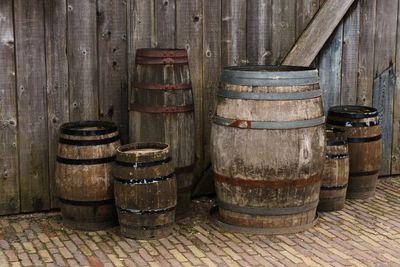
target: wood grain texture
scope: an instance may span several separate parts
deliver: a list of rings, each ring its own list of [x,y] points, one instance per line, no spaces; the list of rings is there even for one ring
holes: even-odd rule
[[[400,59],[400,21],[398,18],[397,33],[396,56],[395,75],[396,79],[395,83],[394,96],[393,119],[393,128],[392,151],[392,157],[391,168],[392,166],[391,173],[394,174],[400,174],[400,105],[397,103],[400,103],[400,66],[398,66]],[[399,6],[398,15],[400,15],[400,4]]]
[[[114,190],[111,169],[114,161],[105,160],[105,163],[91,163],[83,162],[86,160],[107,159],[116,155],[116,150],[120,145],[120,138],[112,139],[119,135],[118,131],[110,129],[108,124],[100,124],[76,125],[64,126],[64,129],[84,131],[92,131],[101,129],[109,132],[105,134],[85,135],[71,135],[67,134],[61,130],[60,137],[61,138],[75,144],[69,144],[59,143],[57,154],[57,160],[55,174],[56,184],[60,199],[61,212],[63,217],[63,223],[69,228],[89,231],[93,231],[102,229],[116,225],[116,212],[114,202]],[[82,145],[83,142],[101,142],[94,145]],[[76,201],[81,205],[74,205],[68,201]],[[72,160],[81,161],[80,164],[67,161]],[[91,204],[87,202],[98,202]]]
[[[340,132],[336,132],[332,130],[327,130],[326,133],[327,144],[325,148],[325,157],[319,201],[317,211],[331,211],[340,210],[344,207],[349,175],[349,160],[347,138],[344,131]]]
[[[202,130],[203,114],[203,100],[202,96],[203,88],[202,72],[203,56],[203,25],[202,2],[201,0],[193,0],[191,1],[178,1],[176,6],[177,16],[176,34],[177,48],[183,48],[187,50],[189,59],[189,63],[195,111],[196,151],[196,165],[195,172],[198,174],[203,166],[203,134]]]
[[[307,29],[304,31],[283,61],[283,65],[290,65],[309,66],[315,58],[331,34],[344,16],[354,0],[327,0],[320,9]]]
[[[54,173],[55,169],[55,160],[57,151],[59,128],[62,123],[69,121],[69,100],[68,77],[67,42],[66,34],[67,26],[67,7],[66,0],[57,1],[45,0],[45,19],[46,41],[46,57],[47,91],[47,98],[49,145],[49,176],[50,182],[51,204],[52,208],[58,207],[57,194],[55,187]]]
[[[282,214],[264,215],[247,213],[247,208],[257,208],[265,212],[278,208],[296,207],[309,204],[318,201],[320,186],[320,177],[324,160],[324,146],[325,140],[324,125],[320,124],[305,128],[293,128],[289,130],[278,127],[274,129],[263,129],[239,128],[233,125],[221,125],[214,122],[211,131],[213,169],[215,176],[215,183],[218,200],[220,204],[219,210],[221,219],[228,223],[237,225],[268,228],[287,228],[307,224],[314,220],[316,206],[301,211]],[[304,120],[323,117],[322,98],[318,97],[298,100],[270,100],[236,99],[219,97],[216,115],[220,117],[236,119],[241,121],[274,122]],[[318,90],[319,84],[298,85],[262,86],[242,85],[223,83],[223,89],[235,92],[261,93],[266,94],[280,92],[291,93]],[[301,178],[309,182],[299,187],[294,186]],[[233,207],[222,207],[222,203],[229,204]],[[260,78],[267,70],[262,70],[259,74]],[[239,207],[246,210],[239,213]],[[237,76],[244,75],[238,71]],[[319,177],[315,181],[313,177]]]
[[[378,76],[385,70],[394,63],[396,52],[396,30],[398,11],[398,0],[381,0],[377,1],[376,8],[376,15],[377,17],[376,22],[375,47],[380,49],[375,49],[374,64],[374,79]]]
[[[153,32],[155,23],[153,13],[154,15],[154,2],[147,0],[129,0],[128,3],[128,73],[128,93],[129,103],[133,103],[132,85],[134,78],[134,76],[136,49],[141,48],[145,48],[154,47],[155,42]],[[135,142],[134,135],[132,131],[133,117],[130,112],[129,121],[129,142]]]
[[[14,2],[15,33],[16,47],[16,63],[18,112],[19,148],[20,183],[21,205],[21,212],[29,212],[39,210],[44,210],[50,208],[50,196],[48,170],[48,142],[47,119],[46,92],[46,77],[44,15],[44,1],[40,0],[28,1],[19,0]]]
[[[246,0],[221,0],[222,2],[221,10],[222,14],[221,37],[221,54],[222,66],[237,65],[247,64],[246,51]]]
[[[155,23],[156,30],[157,48],[175,48],[176,42],[175,36],[176,30],[176,5],[175,0],[155,0],[155,18],[156,22]]]
[[[343,23],[340,23],[330,38],[326,43],[324,47],[321,51],[319,55],[319,66],[320,86],[324,93],[323,102],[324,100],[324,110],[326,114],[329,108],[329,107],[340,104],[341,79],[342,63],[343,35]]]
[[[296,0],[296,40],[300,36],[309,24],[318,10],[320,5],[319,0]]]
[[[99,63],[98,67],[99,77],[99,93],[100,119],[115,122],[119,128],[122,142],[128,142],[128,86],[127,51],[127,8],[126,1],[122,0],[98,0],[97,20],[98,26],[98,59]]]
[[[342,116],[348,116],[352,113],[347,112],[347,108],[336,108],[336,110],[339,114],[339,117],[335,114],[328,114],[327,123],[327,127],[342,130],[346,132],[348,144],[350,164],[349,173],[349,180],[346,198],[357,199],[366,199],[374,196],[379,171],[381,164],[381,148],[382,140],[378,137],[382,134],[381,127],[377,123],[379,120],[378,116],[375,116],[367,118],[347,118]],[[359,116],[363,116],[365,108],[358,108],[359,111],[352,114],[358,114]],[[362,126],[356,125],[358,123],[365,124]]]
[[[210,141],[211,121],[215,111],[217,98],[216,95],[220,80],[221,66],[221,1],[207,0],[203,0],[203,16],[204,20],[203,29],[203,96],[203,122],[204,150],[203,154],[204,160],[204,165],[206,166],[210,164],[210,158],[209,154],[210,148]]]
[[[152,59],[143,55],[145,50],[138,50],[141,56],[140,61],[137,61],[134,84],[134,103],[131,108],[133,119],[132,129],[136,140],[139,142],[162,142],[170,145],[170,152],[173,164],[176,169],[176,176],[178,192],[178,200],[176,210],[177,216],[183,216],[190,208],[191,191],[193,180],[193,166],[195,162],[195,124],[193,108],[185,112],[143,112],[143,107],[148,109],[163,108],[184,107],[190,105],[193,107],[193,97],[192,90],[188,89],[182,90],[162,90],[142,89],[152,84],[168,85],[170,86],[175,85],[190,84],[189,64],[146,64]],[[172,52],[178,52],[175,50],[169,50]]]
[[[247,1],[247,13],[246,15],[247,19],[247,59],[249,64],[262,64],[271,63],[272,50],[272,0],[262,0],[258,1]]]
[[[20,211],[18,164],[18,151],[17,112],[16,86],[15,69],[15,44],[13,24],[13,0],[0,1],[0,93],[0,186],[0,215],[6,214],[17,213]]]
[[[377,0],[360,0],[359,42],[358,61],[358,79],[357,86],[358,84],[356,104],[361,105],[371,106],[372,104],[373,79],[374,73],[373,75],[374,66],[373,62],[374,58],[375,44],[374,40],[375,38],[376,1]]]
[[[274,0],[272,6],[273,11],[272,14],[272,52],[271,63],[274,65],[279,65],[283,60],[295,42],[295,16],[296,8],[292,0]]]
[[[358,70],[358,58],[359,36],[360,7],[359,3],[357,0],[350,8],[343,20],[343,39],[342,62],[342,77],[341,100],[341,105],[347,105],[356,104],[357,94]]]
[[[97,22],[96,11],[96,0],[90,0],[84,1],[76,0],[68,0],[68,24],[67,28],[68,48],[69,78],[70,104],[70,120],[89,120],[98,119],[99,115],[99,109],[98,70],[97,33],[96,20]]]
[[[393,96],[395,81],[394,71],[392,67],[386,70],[378,77],[374,80],[373,101],[373,106],[378,110],[379,114],[379,118],[382,130],[382,149],[381,168],[380,175],[389,175],[391,172],[392,139],[393,121]]]
[[[132,164],[145,162],[153,165],[139,168],[123,166],[117,163],[113,168],[113,175],[116,180],[114,184],[115,188],[115,192],[116,204],[118,208],[118,216],[121,228],[121,234],[127,237],[138,239],[160,238],[168,235],[171,233],[175,219],[175,208],[177,204],[177,184],[175,176],[171,175],[174,171],[174,164],[170,161],[161,164],[156,162],[165,160],[170,156],[168,152],[168,147],[166,144],[164,149],[160,148],[164,144],[157,143],[155,147],[154,144],[148,143],[138,148],[133,144],[120,147],[117,152],[117,161]],[[151,179],[157,179],[153,182],[139,181],[144,177]],[[134,211],[141,211],[139,212],[129,212],[129,210]]]

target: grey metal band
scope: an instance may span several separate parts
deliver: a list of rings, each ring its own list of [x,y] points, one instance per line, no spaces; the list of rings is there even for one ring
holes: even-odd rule
[[[287,86],[306,85],[315,84],[319,83],[319,79],[317,70],[300,71],[296,71],[284,72],[286,71],[279,72],[271,71],[273,72],[263,71],[245,71],[225,69],[224,70],[221,78],[224,83],[240,85],[261,86]]]
[[[311,127],[323,124],[326,121],[324,116],[312,119],[307,120],[291,121],[274,122],[262,121],[250,121],[230,119],[218,116],[214,116],[213,121],[214,123],[219,125],[239,128],[248,129],[291,129]]]
[[[322,95],[322,90],[317,90],[301,92],[281,93],[264,93],[244,92],[240,92],[220,89],[218,93],[218,96],[235,99],[261,100],[295,100],[308,99],[318,97]]]
[[[251,207],[245,207],[224,202],[219,199],[218,204],[220,208],[234,212],[248,214],[252,215],[271,216],[290,215],[307,212],[316,208],[318,204],[318,200],[304,205],[295,207],[277,208],[273,208]]]

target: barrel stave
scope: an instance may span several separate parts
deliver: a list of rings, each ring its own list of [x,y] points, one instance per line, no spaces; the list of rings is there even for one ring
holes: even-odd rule
[[[347,198],[366,199],[374,196],[378,176],[380,167],[381,153],[381,129],[379,123],[378,113],[376,109],[370,107],[356,106],[337,106],[329,108],[327,122],[329,126],[338,129],[344,130],[347,134],[350,160],[349,180],[347,194]]]
[[[115,149],[120,145],[118,129],[113,123],[96,121],[86,121],[82,122],[75,122],[63,124],[60,131],[60,139],[58,149],[56,169],[55,173],[57,191],[60,198],[60,203],[64,224],[69,227],[74,229],[89,230],[96,230],[115,225],[116,221],[116,213],[114,203],[113,187],[111,173],[111,164],[114,160],[115,154]]]
[[[125,236],[138,239],[146,239],[165,236],[169,234],[173,223],[175,219],[176,197],[177,192],[176,185],[176,177],[174,173],[174,167],[168,145],[159,143],[135,143],[118,148],[116,162],[113,167],[114,185],[116,202],[119,220],[121,227],[121,233]]]
[[[219,205],[219,215],[221,220],[228,224],[246,227],[268,228],[278,232],[289,232],[311,226],[315,218],[321,182],[321,173],[323,165],[325,135],[324,130],[324,119],[321,96],[317,73],[311,69],[263,66],[245,66],[224,68],[222,88],[219,92],[218,104],[211,132],[212,140],[212,158],[216,189]],[[293,75],[294,69],[304,72]],[[300,78],[303,74],[308,77]]]
[[[135,142],[146,142],[157,141],[167,143],[171,145],[171,152],[175,167],[177,168],[178,194],[178,203],[177,212],[182,213],[186,212],[190,203],[191,190],[191,186],[193,182],[193,167],[195,159],[195,132],[193,98],[191,86],[189,67],[187,63],[187,54],[185,50],[169,49],[138,49],[137,56],[141,60],[137,60],[135,78],[133,86],[133,97],[134,101],[131,107],[131,119],[130,119],[132,134],[131,140]]]

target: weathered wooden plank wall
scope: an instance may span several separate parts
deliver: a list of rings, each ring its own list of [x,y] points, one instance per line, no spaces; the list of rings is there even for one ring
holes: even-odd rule
[[[54,161],[60,124],[69,120],[96,119],[112,120],[119,125],[124,143],[129,140],[128,119],[128,99],[132,100],[129,93],[133,75],[135,52],[138,47],[177,47],[188,49],[196,110],[196,153],[198,178],[209,165],[209,139],[211,119],[215,109],[216,95],[221,69],[226,65],[257,64],[279,64],[325,2],[324,0],[216,0],[89,0],[85,1],[73,0],[2,0],[0,4],[0,133],[0,214],[6,214],[47,209],[58,206],[54,189]],[[319,68],[322,88],[325,95],[325,111],[330,105],[343,104],[361,104],[377,106],[383,115],[384,129],[384,161],[381,175],[400,173],[400,92],[399,68],[395,63],[400,61],[399,19],[399,0],[356,0],[327,42],[314,63]]]

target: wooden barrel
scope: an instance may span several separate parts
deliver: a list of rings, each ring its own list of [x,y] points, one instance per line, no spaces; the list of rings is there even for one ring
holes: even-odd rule
[[[381,154],[381,129],[379,123],[378,112],[375,108],[362,106],[336,106],[329,108],[327,122],[328,126],[333,128],[342,129],[346,131],[349,149],[350,165],[350,170],[348,187],[347,192],[347,198],[358,199],[366,199],[374,196],[378,176],[380,168]]]
[[[345,202],[349,173],[349,158],[347,141],[347,137],[345,131],[337,129],[326,129],[326,147],[324,168],[322,176],[322,181],[320,195],[320,199],[317,210],[320,211],[334,211],[343,209]]]
[[[133,87],[133,102],[130,107],[130,126],[131,134],[130,141],[135,142],[160,142],[169,144],[174,164],[176,168],[178,191],[177,216],[182,218],[190,206],[192,185],[193,181],[193,171],[195,159],[195,139],[194,108],[187,53],[184,49],[139,49],[136,53],[136,69]]]
[[[317,70],[310,68],[283,66],[243,66],[225,68],[222,75],[222,86],[218,94],[218,104],[212,127],[211,139],[212,147],[212,161],[219,208],[219,219],[225,223],[242,227],[256,227],[269,228],[270,232],[294,232],[308,228],[314,223],[320,190],[321,174],[323,168],[325,139],[324,118],[319,80]]]
[[[64,224],[68,227],[75,229],[88,230],[96,230],[115,225],[117,222],[114,200],[113,187],[111,173],[112,162],[115,158],[116,149],[120,144],[120,137],[116,126],[113,122],[95,121],[85,121],[81,122],[74,122],[63,124],[60,129],[60,135],[56,165],[55,175],[57,188],[60,200],[61,210]]]
[[[163,237],[170,233],[175,219],[175,213],[177,194],[176,178],[168,144],[159,143],[135,143],[122,146],[117,149],[116,161],[113,170],[116,203],[121,232],[126,237],[138,239],[147,239]]]

